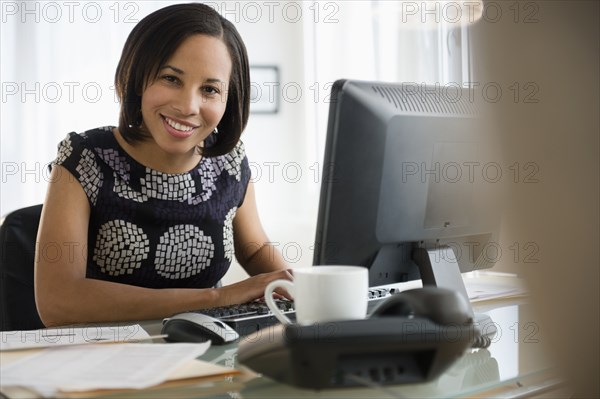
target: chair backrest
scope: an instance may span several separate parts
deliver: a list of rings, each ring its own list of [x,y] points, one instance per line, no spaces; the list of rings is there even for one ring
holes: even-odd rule
[[[14,211],[6,216],[0,228],[0,331],[17,330],[28,330],[44,328],[36,307],[34,293],[34,267],[36,240],[42,205],[36,205]]]

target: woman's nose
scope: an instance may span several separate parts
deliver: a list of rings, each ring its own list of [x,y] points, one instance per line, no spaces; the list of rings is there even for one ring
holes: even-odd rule
[[[201,96],[197,93],[189,91],[183,91],[179,93],[173,107],[182,114],[185,115],[193,115],[198,114],[200,109],[202,100]]]

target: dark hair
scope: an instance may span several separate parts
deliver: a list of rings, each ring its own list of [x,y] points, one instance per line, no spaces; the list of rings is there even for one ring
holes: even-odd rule
[[[121,103],[119,122],[119,130],[126,141],[130,143],[147,139],[149,134],[141,128],[141,96],[146,86],[156,79],[160,70],[184,40],[195,34],[203,34],[219,38],[225,43],[232,61],[232,67],[228,91],[228,96],[225,113],[217,126],[218,133],[213,141],[201,149],[202,155],[208,157],[226,154],[232,150],[238,142],[248,120],[250,99],[250,82],[247,52],[244,43],[233,24],[224,18],[217,11],[206,5],[197,3],[172,5],[158,10],[143,18],[134,28],[127,39],[115,75],[115,87]]]

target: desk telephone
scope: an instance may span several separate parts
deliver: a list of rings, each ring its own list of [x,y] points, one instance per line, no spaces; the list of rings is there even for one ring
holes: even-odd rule
[[[300,387],[317,389],[363,385],[364,380],[382,385],[426,382],[438,377],[466,352],[480,336],[479,331],[474,326],[472,313],[469,303],[455,291],[434,287],[424,287],[395,294],[378,305],[366,319],[331,322],[309,325],[280,325],[257,332],[257,337],[241,340],[238,351],[238,361],[251,369],[275,380]]]

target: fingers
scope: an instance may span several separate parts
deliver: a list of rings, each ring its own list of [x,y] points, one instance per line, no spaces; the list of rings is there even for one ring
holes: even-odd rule
[[[273,294],[274,298],[276,299],[280,299],[285,298],[289,300],[294,300],[293,296],[286,290],[282,288],[278,288]]]
[[[264,285],[261,290],[264,298],[264,292],[268,284],[274,281],[279,280],[284,280],[293,281],[293,276],[292,269],[285,269],[287,270],[282,270],[265,274],[263,275],[264,279]],[[293,296],[284,288],[280,287],[273,291],[272,295],[274,299],[284,299],[293,300]]]
[[[276,289],[273,293],[274,298],[277,299],[285,298],[293,301],[293,297],[287,289],[281,287]],[[293,269],[287,269],[283,271],[283,277],[279,277],[276,279],[280,279],[282,278],[287,280],[292,281],[294,280],[293,275]]]
[[[287,298],[281,293],[275,292],[274,291],[272,295],[274,299],[282,299]]]
[[[286,280],[293,281],[293,275],[290,268],[286,270],[281,270],[257,275],[249,278],[239,283],[240,287],[244,287],[238,293],[243,292],[245,293],[246,301],[249,301],[264,298],[264,293],[267,285],[273,281],[278,280]],[[273,293],[274,299],[286,298],[293,301],[292,295],[288,291],[283,288],[279,288]]]

